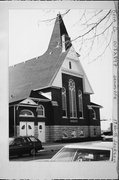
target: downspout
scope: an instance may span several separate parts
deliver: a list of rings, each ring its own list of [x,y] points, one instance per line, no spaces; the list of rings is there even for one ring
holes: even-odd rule
[[[16,117],[15,106],[14,107],[14,137],[16,134],[16,128],[15,125],[16,127],[16,122],[15,121]]]
[[[90,105],[86,106],[88,107],[88,115],[89,119],[88,126],[88,134],[89,132],[88,136],[90,140],[91,137],[91,130],[90,126],[91,116],[90,110],[92,109]]]

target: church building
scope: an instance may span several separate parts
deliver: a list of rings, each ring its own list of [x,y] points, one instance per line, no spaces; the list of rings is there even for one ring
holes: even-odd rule
[[[94,93],[86,75],[80,62],[80,58],[73,47],[72,43],[68,34],[62,18],[60,14],[58,14],[55,21],[54,27],[47,51],[43,55],[13,66],[9,67],[9,137],[17,136],[32,135],[38,138],[43,142],[51,142],[64,139],[79,138],[95,138],[100,137],[101,132],[100,123],[100,110],[101,106],[90,101],[90,96]]]

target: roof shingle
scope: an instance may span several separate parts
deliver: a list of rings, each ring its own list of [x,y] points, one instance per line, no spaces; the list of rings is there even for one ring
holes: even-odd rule
[[[32,59],[22,63],[16,65],[12,67],[9,67],[9,102],[12,102],[17,101],[21,99],[29,97],[31,90],[37,89],[41,89],[52,85],[52,82],[56,74],[60,68],[68,52],[68,48],[66,52],[62,52],[61,41],[61,33],[62,35],[61,29],[63,29],[64,24],[60,15],[56,17],[56,19],[53,31],[49,45],[48,49],[47,49],[46,53],[41,56]],[[68,35],[65,28],[65,33]],[[56,45],[60,44],[60,46]],[[67,47],[71,47],[71,45]]]

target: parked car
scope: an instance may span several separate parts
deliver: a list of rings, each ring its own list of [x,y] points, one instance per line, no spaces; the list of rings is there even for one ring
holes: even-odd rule
[[[17,137],[9,139],[9,157],[16,156],[16,155],[21,156],[24,154],[28,154],[33,156],[34,155],[38,152],[36,151],[43,149],[42,145],[40,140],[33,136],[19,136],[21,137]]]
[[[78,161],[76,162],[89,161],[112,161],[112,150],[113,146],[112,142],[103,142],[99,141],[101,142],[94,142],[78,143],[66,145],[53,156],[50,161],[65,162]]]
[[[101,136],[103,141],[113,141],[113,136],[112,132],[108,131],[110,132],[106,131],[104,132],[103,132]]]

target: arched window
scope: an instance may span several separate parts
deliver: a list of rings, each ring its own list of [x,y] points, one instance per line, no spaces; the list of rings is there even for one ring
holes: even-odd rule
[[[83,104],[82,95],[82,91],[80,89],[78,92],[78,98],[79,112],[79,116],[82,117],[83,117]]]
[[[92,107],[92,116],[93,120],[96,120],[96,113],[94,109]]]
[[[21,129],[25,129],[25,125],[23,125]]]
[[[43,105],[39,105],[37,109],[37,117],[44,117],[45,116],[45,112],[44,107]]]
[[[22,117],[34,117],[34,116],[33,112],[27,109],[23,109],[25,110],[21,110],[19,116]]]
[[[67,117],[67,107],[66,94],[66,90],[63,86],[62,91],[62,115],[63,117]]]
[[[28,124],[28,129],[32,129],[33,128],[29,125]]]
[[[75,83],[71,78],[69,81],[69,97],[70,111],[70,117],[77,117],[76,103],[76,98],[75,87]]]
[[[39,128],[40,129],[42,130],[42,125],[40,125]]]

